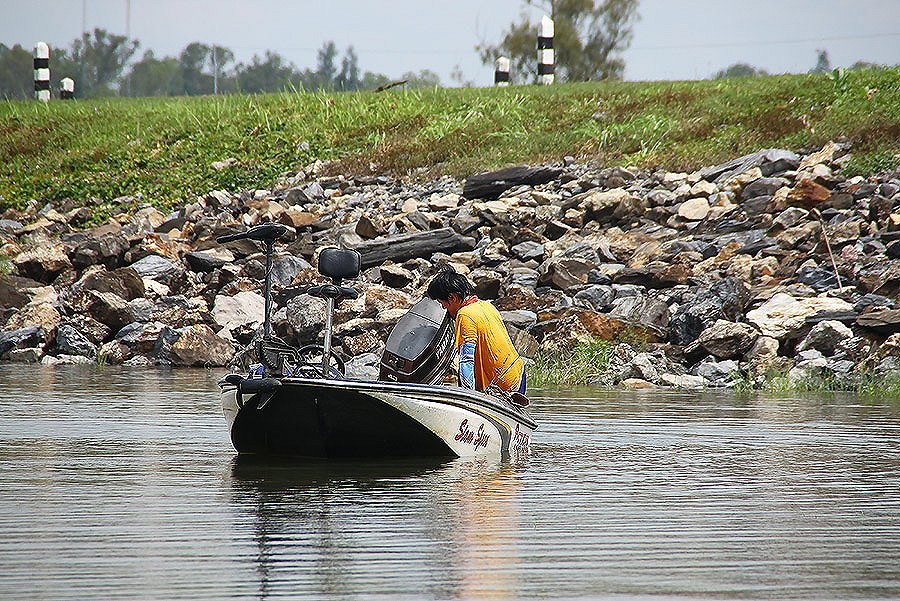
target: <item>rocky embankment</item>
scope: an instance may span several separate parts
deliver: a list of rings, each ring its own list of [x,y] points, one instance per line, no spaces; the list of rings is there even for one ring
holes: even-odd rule
[[[491,299],[502,312],[520,352],[532,357],[540,350],[565,352],[579,342],[600,338],[617,342],[609,368],[597,376],[597,385],[728,386],[737,378],[758,383],[775,371],[796,380],[821,377],[850,385],[859,375],[900,376],[900,170],[868,178],[840,176],[851,149],[834,143],[806,155],[773,148],[691,173],[649,172],[577,164],[512,169],[458,181],[443,179],[424,186],[383,177],[317,177],[321,164],[285,178],[272,190],[249,190],[238,195],[214,191],[169,216],[132,198],[118,200],[128,211],[95,228],[80,229],[91,209],[33,205],[25,212],[7,211],[0,223],[0,359],[19,362],[218,366],[245,359],[239,352],[260,328],[264,303],[261,293],[265,264],[261,246],[249,240],[217,246],[214,237],[271,220],[290,226],[290,238],[278,247],[273,271],[276,333],[293,345],[320,341],[325,303],[303,292],[321,280],[313,266],[319,248],[335,244],[360,250],[364,272],[354,285],[363,293],[337,310],[335,333],[351,375],[372,376],[389,329],[422,292],[436,269],[448,263],[471,278],[482,298]]]

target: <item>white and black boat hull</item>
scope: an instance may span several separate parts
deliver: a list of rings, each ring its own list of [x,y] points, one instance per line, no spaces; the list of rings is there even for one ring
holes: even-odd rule
[[[320,379],[288,378],[258,380],[232,377],[221,382],[223,408],[235,449],[241,454],[285,455],[326,458],[372,458],[433,456],[460,457],[483,455],[518,456],[528,453],[530,438],[536,424],[527,412],[504,400],[461,388],[420,384]]]

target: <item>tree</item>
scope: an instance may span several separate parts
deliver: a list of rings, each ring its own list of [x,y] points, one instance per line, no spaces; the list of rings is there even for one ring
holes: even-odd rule
[[[718,79],[744,77],[764,76],[769,74],[763,69],[758,69],[746,63],[735,63],[713,75],[713,79]]]
[[[832,70],[827,50],[821,49],[817,49],[817,62],[815,67],[809,73],[828,73]]]
[[[385,85],[391,84],[391,80],[386,74],[377,73],[366,71],[363,75],[359,88],[363,90],[373,90]]]
[[[211,94],[213,90],[213,77],[205,72],[205,67],[208,62],[211,51],[211,47],[199,42],[194,42],[186,46],[179,57],[179,65],[184,94],[193,95]]]
[[[139,62],[134,64],[126,78],[129,95],[138,97],[149,96],[168,96],[182,94],[184,89],[179,61],[172,57],[165,57],[161,59],[156,59],[152,50],[148,50]]]
[[[263,60],[255,54],[250,65],[240,64],[236,70],[238,85],[242,92],[251,93],[270,92],[279,91],[289,84],[300,80],[300,75],[292,63],[287,62],[278,54],[267,50]]]
[[[8,98],[26,99],[32,97],[34,88],[33,81],[33,57],[32,52],[17,44],[10,48],[0,43],[0,98]]]
[[[554,44],[557,76],[562,80],[579,81],[622,78],[625,65],[619,54],[628,47],[632,36],[632,25],[637,16],[638,0],[526,0],[527,5],[544,8],[554,20]],[[512,23],[501,42],[496,45],[480,44],[476,47],[484,64],[493,65],[497,57],[507,56],[511,63],[511,76],[517,81],[536,81],[538,23],[532,23],[528,16],[523,14],[518,23]]]
[[[322,87],[329,88],[333,87],[337,69],[335,64],[338,52],[336,46],[333,41],[326,41],[318,52],[317,59],[317,67],[316,71],[319,81],[318,87]]]
[[[82,37],[73,42],[69,56],[72,61],[80,66],[80,76],[74,76],[81,96],[97,96],[108,95],[116,91],[119,78],[128,62],[137,50],[140,44],[138,40],[130,40],[124,36],[112,34],[103,29],[95,28],[92,33],[84,33]]]
[[[340,73],[336,76],[335,83],[337,89],[348,91],[356,91],[360,86],[360,74],[358,64],[358,58],[352,46],[349,46],[346,51],[343,59]]]
[[[401,80],[406,80],[408,88],[430,88],[439,87],[441,82],[439,76],[434,72],[424,68],[417,73],[413,72],[406,72],[401,76]]]

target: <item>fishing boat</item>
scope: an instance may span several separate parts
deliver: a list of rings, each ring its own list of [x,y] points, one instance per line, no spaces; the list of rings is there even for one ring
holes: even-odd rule
[[[387,338],[377,381],[352,379],[344,376],[344,362],[331,346],[334,309],[342,300],[358,298],[358,291],[343,282],[360,275],[360,254],[352,249],[324,248],[319,252],[318,271],[332,282],[310,287],[305,293],[326,300],[323,344],[292,347],[272,334],[271,319],[272,302],[271,287],[273,243],[288,231],[280,224],[261,224],[246,231],[217,238],[220,243],[246,239],[264,242],[266,252],[265,313],[261,337],[253,344],[258,361],[245,374],[231,373],[219,381],[222,405],[234,447],[239,454],[328,458],[464,457],[487,455],[513,457],[528,454],[531,436],[537,425],[527,410],[528,399],[520,394],[490,389],[488,393],[442,384],[455,351],[453,320],[437,302],[425,298],[417,303],[398,321]]]

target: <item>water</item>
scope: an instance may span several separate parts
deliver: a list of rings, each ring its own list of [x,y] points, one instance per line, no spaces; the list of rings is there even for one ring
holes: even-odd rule
[[[533,413],[540,423],[530,459],[517,463],[484,460],[443,462],[278,464],[236,461],[216,397],[217,372],[137,370],[75,366],[33,367],[2,365],[0,373],[0,597],[53,599],[400,598],[900,598],[900,404],[846,397],[819,399],[740,398],[726,393],[536,392]]]

